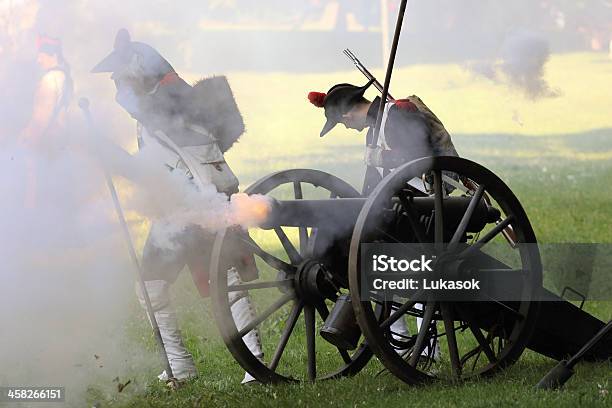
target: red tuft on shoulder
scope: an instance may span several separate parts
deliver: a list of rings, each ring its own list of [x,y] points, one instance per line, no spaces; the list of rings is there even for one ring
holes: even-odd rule
[[[413,112],[417,112],[418,110],[415,104],[410,101],[410,100],[406,99],[396,100],[395,104],[400,110],[404,110]]]
[[[320,108],[324,106],[324,102],[326,95],[325,93],[317,92],[309,92],[308,96],[308,100],[314,105]]]
[[[160,80],[159,84],[162,86],[171,84],[176,82],[180,79],[177,73],[175,72],[170,72],[166,74],[165,74],[163,78]]]

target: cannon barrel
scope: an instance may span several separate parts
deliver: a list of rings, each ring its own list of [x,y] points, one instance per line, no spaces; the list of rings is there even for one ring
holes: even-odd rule
[[[271,210],[265,222],[259,226],[265,229],[271,229],[278,226],[307,227],[336,226],[340,227],[343,226],[352,228],[365,202],[366,198],[340,198],[336,199],[305,200],[303,199],[295,200],[272,200]]]
[[[265,220],[260,226],[265,229],[270,229],[280,226],[303,227],[334,227],[340,229],[352,229],[367,198],[338,198],[332,199],[306,200],[302,199],[290,200],[277,200],[273,199],[270,212]],[[449,227],[456,227],[460,221],[469,204],[471,197],[446,197],[443,201],[443,211]],[[487,223],[495,222],[499,217],[499,211],[495,208],[489,206],[481,199],[468,225],[467,232],[480,232]],[[419,215],[430,216],[434,206],[433,197],[415,197],[410,199],[414,210]]]

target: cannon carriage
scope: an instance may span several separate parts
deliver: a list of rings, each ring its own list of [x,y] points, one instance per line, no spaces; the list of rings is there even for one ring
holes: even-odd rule
[[[457,157],[422,158],[406,164],[387,175],[368,197],[363,197],[350,185],[334,176],[317,170],[289,170],[271,174],[252,185],[245,192],[270,196],[270,207],[265,221],[241,240],[256,256],[261,273],[258,279],[247,282],[227,282],[228,259],[234,249],[233,234],[219,232],[214,246],[211,267],[211,286],[215,318],[225,343],[239,364],[261,382],[312,381],[353,375],[361,370],[374,354],[389,371],[406,383],[416,384],[438,379],[453,381],[492,374],[514,363],[527,347],[557,360],[574,354],[604,323],[544,289],[542,285],[542,268],[534,231],[517,197],[496,175],[476,163]],[[372,289],[364,274],[363,247],[369,243],[419,246],[436,258],[431,276],[459,278],[479,275],[499,284],[476,301],[454,298],[435,298],[419,289],[389,296]],[[257,302],[254,320],[245,325],[237,324],[231,313],[231,302],[247,293]],[[264,348],[264,356],[254,356],[242,339],[255,327],[259,328]],[[609,341],[587,356],[594,360],[610,358],[612,351]],[[404,321],[403,330],[393,323]],[[572,332],[563,328],[570,321]]]

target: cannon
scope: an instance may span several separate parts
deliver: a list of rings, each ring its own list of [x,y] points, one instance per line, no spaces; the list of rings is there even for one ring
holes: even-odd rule
[[[255,254],[260,275],[256,280],[228,284],[227,273],[235,246],[235,235],[222,230],[216,237],[209,271],[214,315],[224,341],[237,362],[260,382],[311,381],[354,375],[362,369],[375,354],[386,369],[406,383],[417,384],[437,379],[456,381],[493,374],[513,364],[527,348],[558,360],[576,353],[605,323],[543,288],[541,262],[534,230],[517,197],[501,179],[479,164],[459,157],[428,157],[409,162],[389,173],[368,197],[363,197],[351,185],[332,175],[316,170],[295,169],[274,173],[251,185],[245,193],[270,196],[270,207],[265,221],[239,240]],[[420,245],[435,257],[432,276],[469,277],[475,274],[500,280],[504,284],[477,300],[435,298],[419,290],[388,295],[372,289],[364,274],[363,253],[366,244]],[[252,322],[238,325],[231,314],[231,302],[249,293],[256,308]],[[257,326],[263,344],[264,356],[252,354],[242,338]],[[584,357],[591,360],[604,360],[612,357],[612,339],[608,338]],[[405,331],[395,328],[401,319]],[[504,296],[504,291],[511,291],[513,296]]]

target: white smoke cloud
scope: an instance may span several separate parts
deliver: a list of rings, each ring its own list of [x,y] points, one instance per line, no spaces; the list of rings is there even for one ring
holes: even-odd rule
[[[127,323],[133,295],[131,288],[133,273],[103,188],[101,174],[92,161],[72,150],[68,150],[51,158],[46,154],[5,146],[0,155],[0,188],[3,198],[0,202],[0,256],[2,260],[0,294],[0,319],[2,326],[0,361],[5,368],[0,375],[0,383],[4,385],[66,386],[68,402],[84,401],[86,388],[97,378],[101,388],[112,389],[112,378],[127,375],[135,361],[142,368],[150,367],[155,358],[137,347],[121,332]],[[24,163],[30,160],[37,164],[36,198],[24,205],[25,174]],[[129,361],[125,350],[132,350]]]
[[[248,196],[242,193],[232,195],[230,199],[223,193],[218,192],[213,184],[208,184],[198,187],[180,170],[171,171],[163,164],[168,152],[160,145],[151,143],[129,158],[125,156],[121,159],[107,155],[99,156],[111,173],[120,174],[132,182],[133,189],[123,204],[125,209],[134,211],[156,223],[155,236],[157,246],[171,250],[174,246],[173,239],[190,225],[197,225],[210,231],[216,231],[236,225],[246,228],[258,225],[265,219],[271,205],[267,197],[259,195]],[[98,149],[98,152],[110,152],[110,150]]]
[[[131,156],[118,146],[132,146],[135,140],[133,120],[117,107],[112,96],[113,86],[107,78],[90,74],[88,70],[112,48],[112,37],[125,19],[101,2],[79,1],[42,3],[24,0],[0,4],[0,86],[4,91],[0,106],[0,261],[0,363],[4,368],[0,374],[0,385],[66,386],[68,405],[83,407],[90,385],[108,394],[117,393],[116,376],[123,381],[137,373],[149,381],[162,365],[158,354],[144,350],[138,338],[131,338],[126,327],[133,324],[134,315],[144,317],[133,291],[134,272],[105,181],[104,167],[113,174],[124,210],[163,225],[156,230],[159,244],[173,245],[172,237],[191,223],[213,230],[236,224],[250,226],[263,214],[252,203],[265,205],[264,199],[237,195],[230,202],[211,185],[198,190],[180,172],[168,172],[154,146]],[[87,126],[74,102],[71,108],[68,130],[54,135],[52,146],[26,147],[18,142],[19,134],[31,114],[32,100],[25,97],[38,82],[41,72],[34,69],[35,39],[39,32],[62,38],[65,54],[72,68],[77,97],[86,94],[92,98],[92,110],[99,128],[94,131]],[[92,27],[94,15],[99,29],[90,40],[97,45],[92,53],[89,43],[77,38]],[[143,231],[132,228],[133,236],[141,240]],[[95,134],[109,139],[92,143]]]
[[[123,330],[133,314],[134,295],[132,290],[135,270],[129,259],[102,169],[106,168],[120,181],[117,173],[128,180],[119,191],[124,211],[134,212],[157,223],[155,245],[172,249],[175,244],[174,236],[193,223],[214,231],[237,224],[247,226],[256,224],[265,213],[268,205],[265,197],[250,197],[243,194],[235,195],[230,201],[211,184],[199,189],[179,171],[169,172],[163,163],[161,147],[150,146],[131,157],[127,154],[111,156],[109,152],[117,153],[119,148],[109,149],[110,141],[87,144],[83,124],[74,120],[77,137],[70,137],[67,133],[56,136],[66,139],[60,152],[38,151],[12,144],[4,146],[0,154],[0,230],[0,253],[3,263],[0,290],[0,319],[2,326],[0,361],[6,367],[14,367],[0,373],[0,384],[21,385],[30,384],[66,386],[72,402],[82,402],[87,387],[94,383],[111,391],[115,385],[111,380],[117,376],[124,378],[136,368],[143,373],[160,363],[158,355],[145,352]],[[27,163],[34,163],[35,185],[29,182],[32,169]],[[33,188],[35,192],[32,199],[28,191]]]
[[[541,98],[554,97],[559,96],[560,91],[551,87],[545,79],[545,66],[550,56],[549,44],[544,37],[532,31],[526,30],[520,30],[512,33],[506,37],[500,50],[498,58],[494,60],[480,61],[467,64],[467,68],[472,72],[499,84],[505,85],[522,93],[527,97],[534,100]]]

